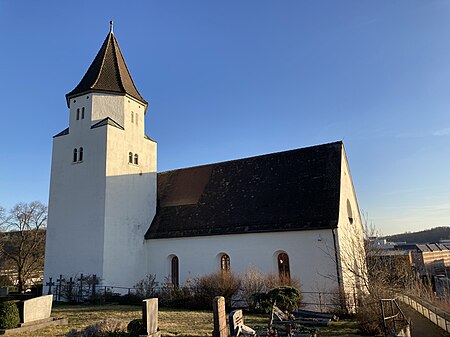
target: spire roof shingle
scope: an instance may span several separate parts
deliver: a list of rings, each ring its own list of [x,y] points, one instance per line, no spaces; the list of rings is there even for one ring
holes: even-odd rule
[[[73,90],[66,95],[67,104],[71,98],[90,91],[113,93],[127,94],[141,102],[147,105],[146,101],[139,93],[132,79],[127,67],[116,39],[112,31],[107,36],[95,58],[80,82]]]

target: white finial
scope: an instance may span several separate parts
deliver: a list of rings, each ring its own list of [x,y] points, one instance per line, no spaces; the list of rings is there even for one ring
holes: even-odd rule
[[[114,23],[111,19],[110,24],[110,33],[113,33],[113,27]]]

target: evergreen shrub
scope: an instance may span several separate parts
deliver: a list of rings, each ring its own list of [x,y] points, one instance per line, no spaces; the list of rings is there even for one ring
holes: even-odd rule
[[[20,318],[19,311],[17,305],[17,301],[2,301],[4,302],[0,302],[0,328],[5,329],[9,329],[17,327],[17,326],[20,322]]]
[[[144,335],[146,334],[145,327],[144,323],[142,319],[135,319],[131,321],[130,321],[127,327],[127,331],[129,335],[129,337],[139,337],[140,335]]]

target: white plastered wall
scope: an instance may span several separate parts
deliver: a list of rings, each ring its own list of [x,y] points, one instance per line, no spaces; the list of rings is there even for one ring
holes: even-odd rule
[[[44,279],[46,283],[51,276],[54,280],[61,275],[68,277],[83,274],[95,274],[107,285],[128,286],[145,273],[141,265],[145,265],[144,234],[155,213],[156,193],[156,143],[144,137],[144,126],[145,106],[128,96],[91,93],[70,99],[69,134],[54,138],[51,176]],[[91,126],[108,116],[123,126],[125,130],[113,126],[107,125],[91,129]],[[73,163],[73,149],[83,147],[83,161]],[[138,165],[128,163],[128,155],[130,151],[139,155]],[[84,106],[84,119],[80,114]],[[133,112],[133,123],[131,123],[131,112]],[[80,111],[78,120],[77,109]]]
[[[175,255],[179,258],[179,272],[180,284],[193,277],[220,270],[220,254],[225,253],[230,256],[231,270],[237,273],[244,273],[251,267],[265,274],[270,273],[278,275],[277,254],[285,251],[289,257],[291,277],[296,277],[300,282],[302,292],[321,292],[335,290],[337,286],[336,277],[336,264],[330,256],[330,252],[333,248],[333,239],[331,230],[310,230],[302,231],[246,234],[238,235],[223,235],[199,237],[146,240],[148,263],[148,273],[155,274],[159,283],[164,283],[168,277],[170,281],[170,258]],[[312,297],[308,295],[304,299]]]
[[[84,96],[73,101],[70,110],[70,122],[69,134],[53,138],[53,147],[50,186],[49,201],[49,213],[47,230],[44,281],[47,282],[50,276],[54,280],[61,275],[65,277],[78,276],[82,274],[96,274],[101,277],[103,258],[103,231],[105,195],[105,176],[106,132],[105,128],[90,129],[91,123],[90,117],[91,105],[91,99]],[[79,151],[79,147],[83,147],[83,161],[73,162],[73,152],[75,148]],[[76,110],[85,106],[85,119],[76,120]]]
[[[144,236],[155,214],[156,208],[156,157],[157,145],[154,141],[144,138],[144,110],[142,105],[129,98],[125,98],[124,111],[124,130],[109,126],[107,138],[106,194],[105,211],[105,235],[104,282],[108,285],[130,287],[145,276],[146,271],[143,267],[146,263],[146,257],[144,245]],[[133,163],[129,163],[129,152],[133,153]],[[138,154],[138,165],[134,164],[134,154]]]
[[[366,261],[364,246],[364,239],[363,226],[356,196],[344,147],[342,147],[341,174],[341,186],[339,216],[339,222],[337,230],[337,236],[339,255],[339,262],[341,269],[341,274],[342,286],[345,291],[348,300],[351,302],[355,299],[355,289],[357,295],[359,289],[364,292],[367,292],[366,285],[367,278]]]

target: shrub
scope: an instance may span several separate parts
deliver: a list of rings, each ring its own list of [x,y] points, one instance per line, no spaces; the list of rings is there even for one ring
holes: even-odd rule
[[[226,307],[231,308],[231,298],[239,292],[241,283],[241,279],[230,271],[226,272],[219,271],[214,273],[208,274],[194,279],[193,292],[193,307],[200,309],[211,309],[213,300],[217,296],[223,296],[225,299]]]
[[[239,297],[248,307],[250,311],[256,310],[255,305],[257,305],[255,301],[256,297],[252,295],[259,293],[265,293],[268,289],[266,285],[267,281],[267,277],[261,273],[256,269],[254,267],[250,266],[245,273],[241,276],[241,288],[239,293]]]
[[[19,312],[17,305],[17,301],[3,301],[5,302],[0,302],[0,328],[7,329],[14,328],[20,323],[20,319]]]
[[[168,307],[189,309],[193,307],[193,284],[192,280],[188,279],[183,286],[175,287],[167,277],[165,282],[160,289],[157,295],[160,305]]]
[[[125,323],[119,320],[113,319],[105,319],[107,320],[100,321],[88,326],[79,332],[74,329],[67,333],[65,337],[123,337],[127,336],[126,327]]]
[[[154,297],[157,288],[159,283],[156,280],[156,275],[151,274],[147,274],[146,277],[135,284],[134,287],[136,291],[136,296],[142,300],[149,298]]]
[[[290,311],[295,308],[298,308],[302,299],[302,294],[297,288],[289,286],[282,286],[275,288],[271,289],[267,294],[268,298],[272,303],[276,303],[277,306],[284,311]]]
[[[284,311],[290,311],[295,308],[299,307],[302,296],[301,292],[297,288],[293,287],[287,287],[283,286],[271,289],[268,293],[262,292],[258,292],[252,295],[251,298],[253,304],[254,310],[267,313],[271,311],[272,307],[274,304]]]
[[[252,311],[262,313],[269,313],[271,310],[273,305],[270,300],[266,292],[257,292],[251,295],[249,303],[250,303],[249,307]]]
[[[130,321],[127,327],[127,330],[129,334],[129,337],[139,337],[140,335],[144,335],[146,334],[145,327],[144,323],[142,319],[135,319],[131,321]]]
[[[369,335],[380,335],[383,331],[383,327],[380,318],[382,316],[379,301],[373,298],[370,294],[363,299],[361,304],[358,308],[356,318],[358,322],[358,326],[359,330],[362,334]]]
[[[293,277],[280,276],[274,273],[270,273],[265,276],[265,284],[268,290],[269,289],[270,289],[283,286],[287,286],[294,287],[298,289],[302,288],[301,287],[301,283],[297,278]]]
[[[123,305],[138,305],[136,306],[142,305],[142,299],[135,294],[131,294],[126,294],[118,297],[117,300],[118,304]]]

